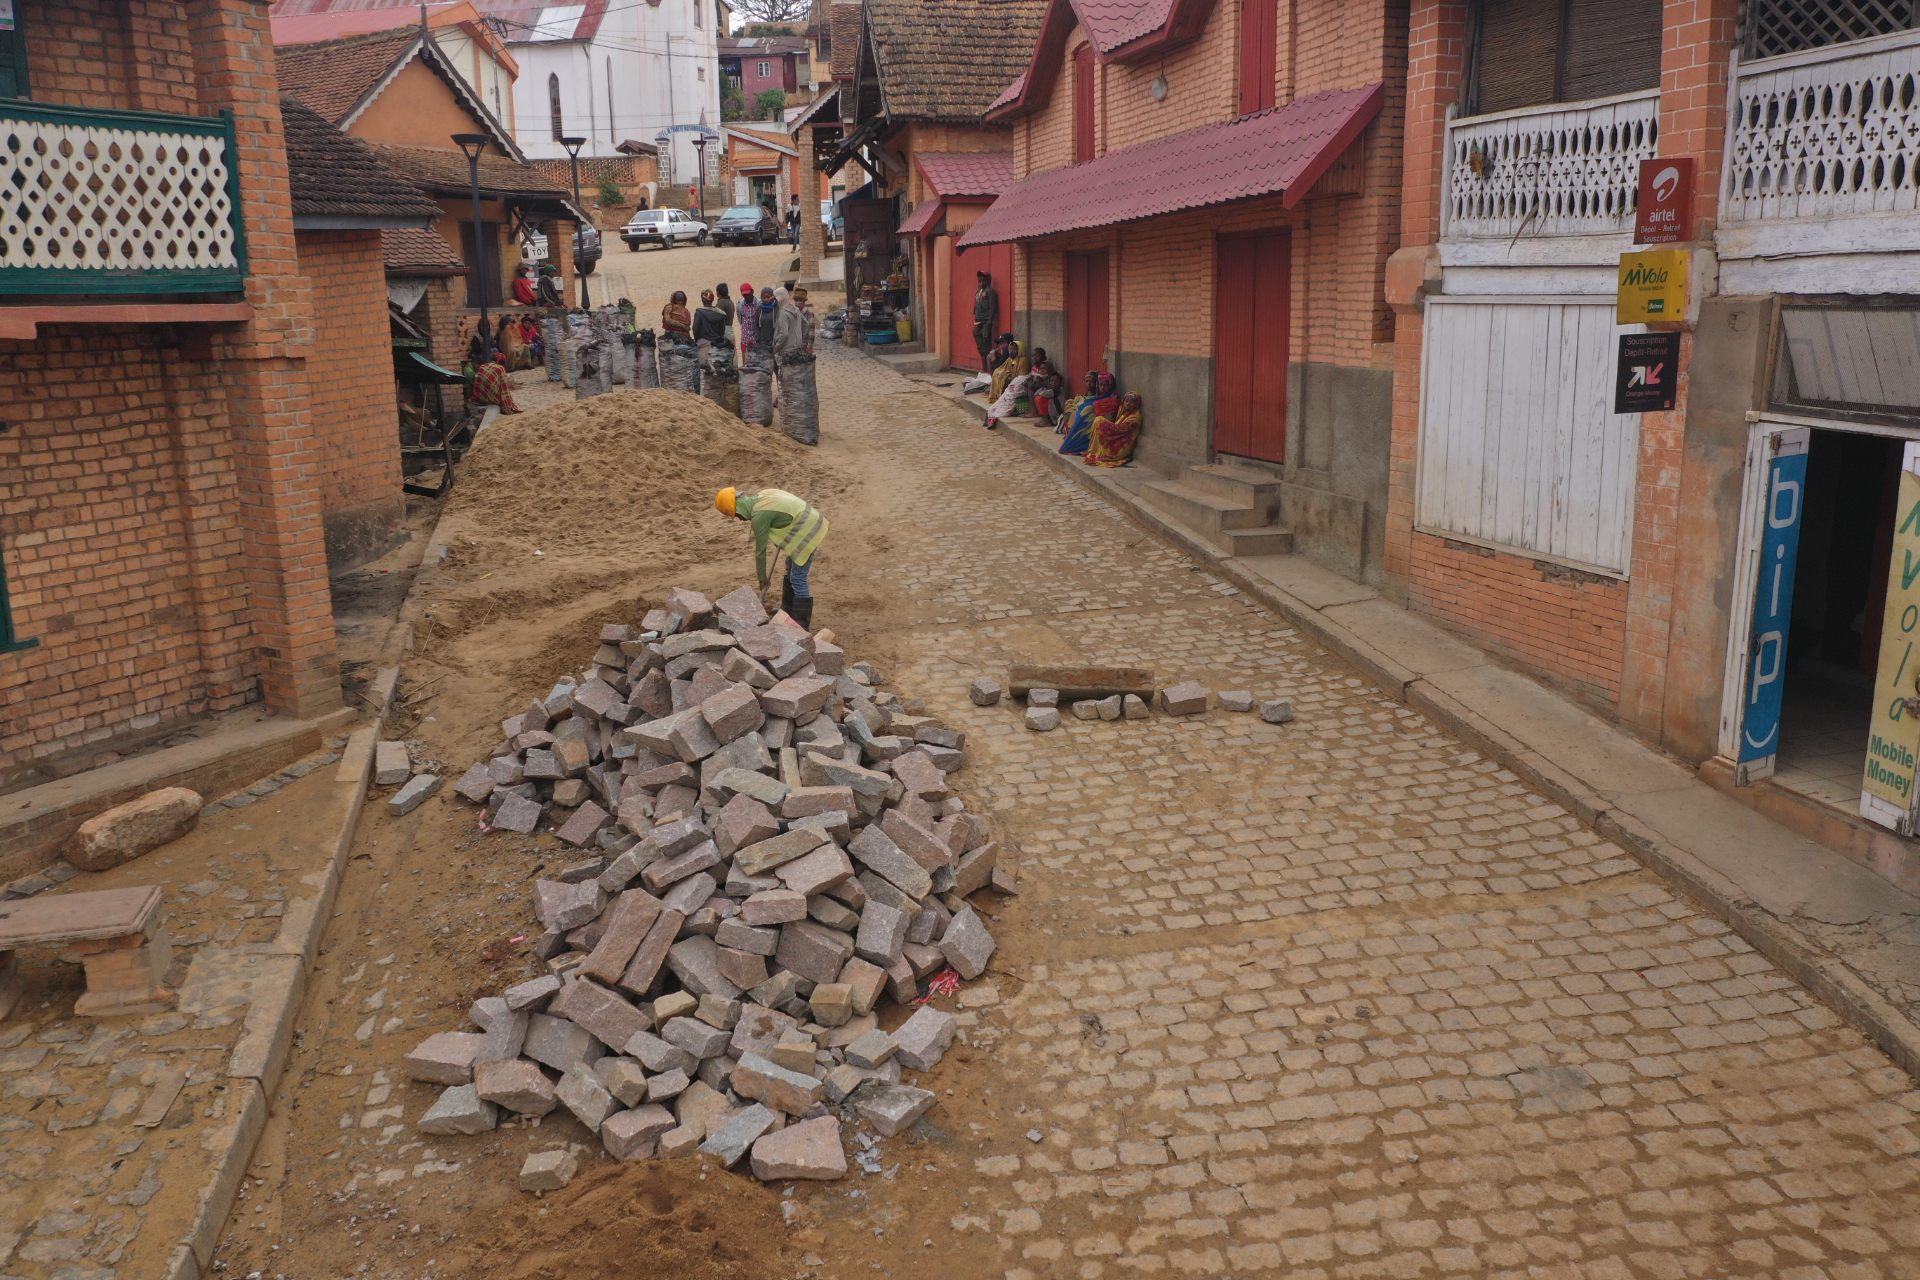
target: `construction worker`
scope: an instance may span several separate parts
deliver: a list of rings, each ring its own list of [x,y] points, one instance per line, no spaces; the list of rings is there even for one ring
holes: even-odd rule
[[[756,494],[740,494],[731,486],[716,493],[715,506],[723,515],[750,522],[754,537],[757,583],[763,594],[768,583],[767,550],[769,543],[786,555],[788,568],[783,585],[782,608],[801,626],[810,630],[813,604],[808,578],[811,559],[828,533],[828,522],[820,513],[796,495],[773,488],[762,489]]]

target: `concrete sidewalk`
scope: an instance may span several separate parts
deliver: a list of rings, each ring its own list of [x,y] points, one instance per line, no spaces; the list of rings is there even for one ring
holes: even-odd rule
[[[1138,499],[1137,490],[1158,475],[1137,468],[1095,469],[1057,452],[1058,438],[1038,419],[1003,421],[1001,436],[1110,502],[1133,520],[1299,627],[1396,698],[1507,767],[1533,789],[1563,806],[1694,899],[1880,1045],[1910,1075],[1920,1071],[1920,900],[1846,857],[1783,828],[1698,779],[1693,768],[1675,761],[1375,592],[1296,555],[1233,558]],[[984,422],[986,402],[929,385]]]

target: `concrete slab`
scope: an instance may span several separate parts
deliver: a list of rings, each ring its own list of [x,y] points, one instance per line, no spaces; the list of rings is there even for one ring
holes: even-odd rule
[[[1384,600],[1375,599],[1339,604],[1320,610],[1332,621],[1347,629],[1358,641],[1380,652],[1390,661],[1420,677],[1488,666],[1488,660],[1481,652],[1431,624]]]
[[[1251,572],[1272,583],[1310,607],[1318,610],[1375,599],[1378,593],[1372,589],[1324,568],[1301,554],[1241,557],[1239,562]]]

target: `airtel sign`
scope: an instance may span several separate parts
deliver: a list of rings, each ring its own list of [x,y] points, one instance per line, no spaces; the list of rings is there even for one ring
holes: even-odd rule
[[[1635,243],[1643,245],[1683,241],[1689,238],[1694,180],[1694,161],[1691,157],[1644,159],[1640,163],[1635,226]]]

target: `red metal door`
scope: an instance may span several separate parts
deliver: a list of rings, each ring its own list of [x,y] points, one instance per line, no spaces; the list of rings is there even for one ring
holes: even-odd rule
[[[1214,447],[1217,452],[1277,462],[1284,461],[1290,305],[1290,237],[1285,233],[1222,239],[1217,242],[1218,275],[1214,309],[1216,320]]]
[[[975,371],[982,369],[973,334],[973,312],[977,283],[975,273],[984,269],[990,273],[998,296],[999,308],[991,327],[990,338],[1010,329],[1014,311],[1013,284],[1013,246],[1009,244],[976,247],[963,251],[955,250],[956,237],[943,237],[950,253],[950,316],[952,327],[952,364],[954,368]]]
[[[1075,133],[1075,164],[1084,163],[1094,158],[1095,142],[1094,118],[1095,90],[1095,65],[1092,45],[1084,44],[1075,51],[1073,62],[1073,101],[1074,105],[1073,122]]]
[[[1066,255],[1067,350],[1063,369],[1071,394],[1078,394],[1083,387],[1084,375],[1089,369],[1109,373],[1106,357],[1109,340],[1109,280],[1107,251]],[[1061,353],[1053,353],[1057,361]]]

